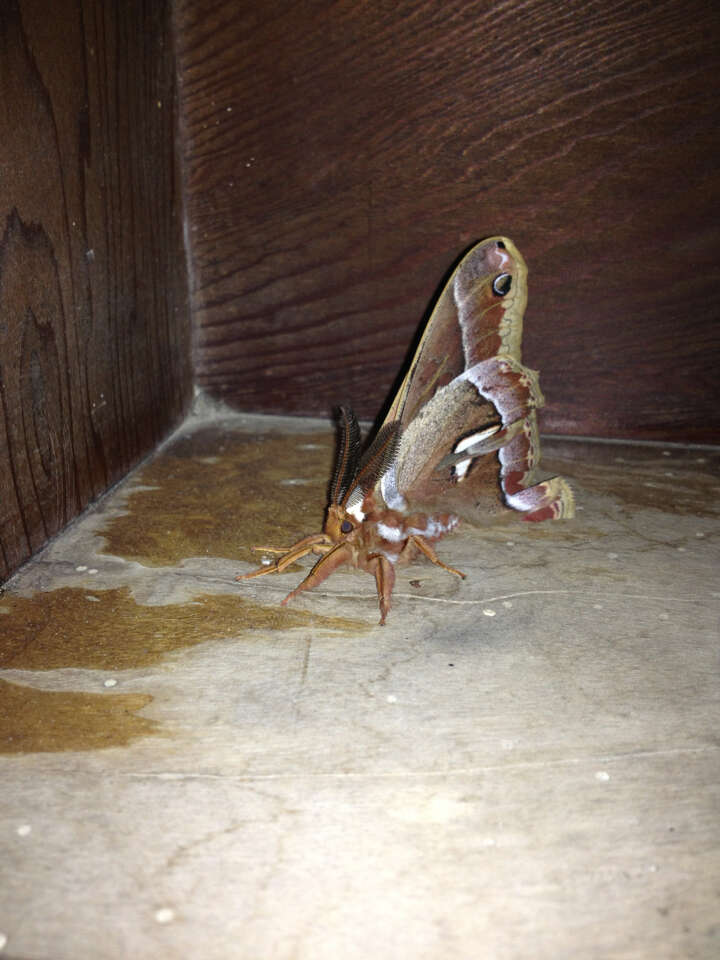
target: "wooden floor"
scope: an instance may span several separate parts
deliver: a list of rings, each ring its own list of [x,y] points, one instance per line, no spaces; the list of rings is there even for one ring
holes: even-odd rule
[[[67,530],[9,583],[0,599],[0,838],[0,939],[2,956],[35,960],[198,958],[205,960],[322,960],[498,958],[508,960],[713,958],[720,955],[720,691],[718,661],[720,594],[719,451],[548,440],[545,465],[571,478],[580,508],[575,521],[533,525],[511,518],[483,529],[466,526],[437,546],[443,560],[469,572],[464,583],[426,562],[401,569],[387,626],[380,628],[373,580],[356,570],[339,573],[285,609],[278,602],[302,578],[301,568],[237,585],[234,574],[251,568],[253,543],[283,545],[320,528],[332,449],[330,430],[321,422],[217,416],[190,419],[158,456]]]

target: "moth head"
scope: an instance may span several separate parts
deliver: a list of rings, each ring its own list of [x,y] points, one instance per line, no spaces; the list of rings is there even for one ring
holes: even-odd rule
[[[324,531],[333,542],[337,543],[349,537],[361,524],[362,520],[348,511],[344,506],[336,504],[330,504],[327,511],[324,527]]]

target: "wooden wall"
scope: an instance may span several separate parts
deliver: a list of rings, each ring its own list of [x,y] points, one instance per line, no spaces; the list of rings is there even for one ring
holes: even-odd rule
[[[0,581],[151,449],[181,417],[189,400],[191,382],[188,312],[175,145],[176,96],[169,0],[4,0],[0,5]]]
[[[720,6],[703,0],[528,0],[516,3],[476,0],[356,0],[259,3],[249,0],[178,0],[176,11],[194,308],[198,329],[196,368],[201,387],[241,409],[325,414],[340,401],[351,401],[362,415],[373,417],[380,410],[420,320],[446,270],[472,241],[501,231],[514,239],[531,266],[525,361],[539,368],[549,404],[542,423],[547,432],[717,443],[720,436],[718,317],[720,310],[718,122]]]
[[[0,5],[0,580],[152,449],[186,411],[193,382],[186,280],[193,286],[196,380],[212,395],[243,409],[324,414],[343,400],[371,418],[381,409],[437,286],[462,251],[476,239],[501,231],[514,238],[531,266],[531,297],[526,326],[525,360],[540,369],[549,404],[542,423],[546,431],[682,441],[719,441],[720,419],[717,384],[720,295],[720,180],[717,170],[720,7],[705,0],[582,0],[485,0],[354,0],[259,3],[251,0],[145,0],[4,0]],[[177,146],[182,155],[189,259],[185,260]],[[181,100],[176,104],[174,48],[178,54]]]

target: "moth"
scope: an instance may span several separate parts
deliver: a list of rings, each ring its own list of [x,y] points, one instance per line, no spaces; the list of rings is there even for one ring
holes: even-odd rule
[[[443,562],[434,551],[434,544],[457,527],[461,515],[493,514],[510,509],[523,512],[525,521],[567,518],[574,515],[574,497],[566,480],[557,476],[537,482],[536,473],[540,454],[536,410],[544,404],[537,373],[521,363],[522,324],[527,300],[527,266],[512,241],[498,235],[474,245],[461,259],[438,298],[403,381],[373,442],[363,454],[357,419],[348,407],[340,407],[337,457],[330,486],[329,503],[322,532],[305,537],[288,549],[256,548],[281,555],[269,565],[236,577],[241,581],[282,571],[310,552],[320,557],[304,580],[282,600],[283,605],[304,591],[317,586],[342,565],[354,566],[375,576],[382,626],[389,612],[396,566],[423,557],[462,579],[466,575]]]

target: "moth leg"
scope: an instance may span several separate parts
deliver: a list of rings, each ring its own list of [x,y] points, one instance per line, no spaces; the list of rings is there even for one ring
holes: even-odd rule
[[[273,573],[281,573],[290,565],[307,554],[325,546],[330,547],[325,534],[314,534],[306,537],[299,541],[280,557],[271,564],[245,574],[236,576],[238,582]]]
[[[311,589],[322,582],[342,564],[352,562],[352,551],[348,544],[342,542],[331,547],[327,553],[319,559],[310,572],[300,584],[283,599],[281,603],[285,605],[302,591]]]
[[[379,625],[384,625],[388,613],[390,609],[391,596],[395,581],[395,570],[393,564],[385,557],[381,555],[375,555],[375,561],[374,572],[381,616]]]
[[[416,545],[421,552],[433,563],[450,572],[457,575],[463,579],[467,576],[460,571],[442,562],[426,539],[421,536],[415,535],[410,536],[409,541]]]

